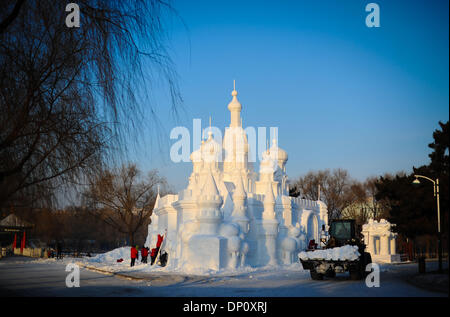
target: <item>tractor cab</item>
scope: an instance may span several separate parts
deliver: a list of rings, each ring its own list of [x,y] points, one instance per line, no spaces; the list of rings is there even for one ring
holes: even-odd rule
[[[361,243],[360,239],[357,237],[356,230],[356,223],[354,219],[341,219],[337,220],[332,220],[329,230],[329,239],[327,243],[326,248],[330,248],[339,247],[346,245],[360,245]]]

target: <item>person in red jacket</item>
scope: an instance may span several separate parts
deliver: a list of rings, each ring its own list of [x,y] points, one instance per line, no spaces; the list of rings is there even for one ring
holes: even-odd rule
[[[132,247],[131,250],[131,267],[133,267],[135,263],[136,259],[138,256],[138,250],[137,245],[136,247]]]
[[[152,261],[151,263],[152,265],[155,260],[157,255],[163,241],[164,237],[159,234],[158,234],[157,238],[157,242],[156,247],[155,249],[152,249]],[[155,250],[155,253],[153,253],[153,250]]]
[[[151,256],[150,254],[151,258],[151,264],[152,266],[156,258],[157,250],[158,249],[154,248],[151,250]]]
[[[159,234],[158,234],[156,247],[159,248],[160,248],[161,245],[163,241],[163,236],[162,236]]]
[[[313,239],[309,241],[308,250],[316,250],[317,248],[317,243],[315,243],[315,239]]]
[[[141,262],[143,263],[147,263],[148,251],[150,250],[146,247],[142,247],[141,252]]]

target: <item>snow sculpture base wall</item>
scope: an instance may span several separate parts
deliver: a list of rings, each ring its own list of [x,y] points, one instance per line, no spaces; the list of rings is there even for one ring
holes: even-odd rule
[[[227,262],[226,255],[227,239],[219,236],[197,235],[190,238],[188,245],[189,247],[188,261],[188,265],[194,268],[207,268],[213,270],[219,270],[226,267]]]
[[[373,255],[371,254],[373,263],[374,262],[381,263],[388,263],[401,262],[401,259],[399,254],[391,255]]]

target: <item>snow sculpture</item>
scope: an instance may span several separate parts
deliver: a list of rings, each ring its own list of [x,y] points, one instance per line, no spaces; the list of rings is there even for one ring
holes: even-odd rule
[[[363,225],[362,229],[362,233],[364,236],[364,240],[367,247],[367,252],[371,253],[372,260],[375,262],[385,262],[389,263],[394,262],[400,262],[400,255],[396,253],[396,238],[397,234],[391,231],[392,227],[396,225],[389,223],[386,219],[381,219],[379,222],[373,219],[369,219],[368,223]]]
[[[276,140],[272,140],[272,146],[263,153],[258,174],[254,169],[253,163],[248,160],[254,150],[249,146],[246,133],[242,126],[241,114],[242,106],[237,98],[237,92],[234,88],[232,92],[232,100],[228,106],[231,116],[230,126],[226,127],[222,145],[214,139],[210,130],[207,138],[190,156],[193,166],[187,188],[174,195],[167,195],[161,198],[158,192],[145,246],[154,247],[156,234],[167,232],[168,267],[207,270],[233,269],[244,266],[257,266],[289,264],[297,261],[299,252],[303,251],[310,239],[319,240],[320,227],[328,225],[327,208],[323,202],[290,197],[286,173],[287,153],[278,146]]]

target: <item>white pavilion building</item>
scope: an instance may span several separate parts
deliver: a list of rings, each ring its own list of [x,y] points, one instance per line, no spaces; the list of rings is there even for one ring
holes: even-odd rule
[[[276,140],[272,141],[272,146],[263,153],[258,173],[254,169],[254,164],[249,161],[249,151],[256,150],[250,148],[241,120],[242,106],[237,98],[237,92],[234,88],[232,92],[232,99],[228,106],[231,116],[230,126],[226,128],[222,144],[215,141],[210,130],[208,138],[190,157],[193,167],[187,188],[174,195],[158,196],[155,205],[148,230],[146,246],[154,247],[157,234],[166,233],[166,243],[164,247],[168,254],[168,265],[172,267],[219,270],[225,268],[236,268],[242,266],[259,266],[296,263],[298,253],[306,248],[308,241],[312,239],[319,241],[322,225],[328,228],[327,208],[324,202],[290,197],[286,173],[287,153],[278,146]]]

